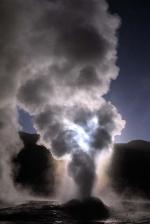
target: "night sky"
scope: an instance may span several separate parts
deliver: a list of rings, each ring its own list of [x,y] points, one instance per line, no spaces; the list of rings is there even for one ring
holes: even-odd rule
[[[126,121],[126,127],[123,132],[121,137],[118,139],[121,141],[128,141],[134,139],[139,139],[150,140],[150,108],[149,104],[150,86],[150,61],[149,63],[150,55],[150,12],[150,3],[147,1],[120,1],[110,0],[111,6],[111,10],[119,14],[122,19],[122,23],[119,35],[118,63],[120,70],[120,74],[117,80],[112,83],[110,92],[108,98],[116,105],[123,117]]]
[[[118,65],[120,68],[120,73],[117,80],[113,81],[111,85],[111,89],[105,98],[111,101],[116,106],[123,117],[126,121],[126,126],[122,133],[122,135],[115,140],[121,142],[126,142],[131,140],[136,139],[150,140],[150,109],[149,105],[150,85],[150,75],[149,77],[150,65],[149,61],[150,55],[150,42],[149,44],[150,36],[150,3],[146,3],[146,1],[126,1],[109,0],[109,3],[111,12],[118,14],[121,18],[122,22],[118,35],[119,35],[118,58]],[[19,110],[19,119],[20,123],[23,127],[24,131],[32,133],[35,131],[32,125],[31,118],[26,112]]]

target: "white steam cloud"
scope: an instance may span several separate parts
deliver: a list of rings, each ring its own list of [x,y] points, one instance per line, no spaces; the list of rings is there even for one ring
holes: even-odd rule
[[[18,147],[7,150],[8,141],[5,140],[5,135],[10,141],[10,146],[14,142],[20,141],[17,134],[17,123],[15,113],[17,105],[28,111],[34,118],[34,124],[37,131],[55,156],[60,158],[67,154],[71,156],[71,161],[68,165],[68,172],[71,176],[77,185],[79,190],[78,195],[81,197],[86,197],[90,195],[92,191],[95,178],[95,157],[101,150],[109,148],[112,144],[116,135],[119,135],[125,124],[117,110],[110,102],[106,102],[103,97],[109,90],[111,81],[117,78],[118,74],[118,68],[116,65],[117,54],[116,50],[117,44],[117,38],[116,33],[120,23],[119,18],[110,14],[108,10],[108,6],[105,0],[25,0],[16,0],[12,1],[6,0],[1,0],[0,7],[0,29],[1,35],[0,46],[1,50],[0,73],[0,82],[1,84],[0,95],[1,104],[0,109],[0,119],[2,119],[2,125],[0,122],[0,131],[2,134],[0,140],[3,149],[1,149],[1,158],[11,159],[18,151]],[[2,170],[10,167],[10,162],[0,163]],[[12,128],[14,134],[7,132]],[[2,171],[1,182],[5,175]],[[7,117],[5,123],[5,116],[3,119],[3,114]]]

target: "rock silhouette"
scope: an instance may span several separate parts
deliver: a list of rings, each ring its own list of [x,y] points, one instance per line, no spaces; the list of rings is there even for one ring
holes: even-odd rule
[[[90,197],[80,201],[81,200],[74,199],[68,202],[62,206],[63,211],[70,215],[76,219],[83,220],[100,220],[105,219],[109,217],[109,210],[105,204],[104,206],[104,204],[100,199],[92,197]]]
[[[40,137],[36,134],[29,134],[21,132],[20,136],[23,141],[24,145],[20,152],[17,156],[14,161],[16,169],[15,176],[15,182],[25,187],[30,189],[35,194],[44,196],[52,194],[54,190],[54,160],[50,152],[42,145],[38,145],[36,144],[39,138]]]
[[[130,142],[126,144],[116,144],[114,147],[114,152],[111,164],[109,169],[109,173],[111,180],[112,185],[114,189],[115,190],[125,196],[137,196],[146,197],[150,198],[150,172],[149,174],[150,168],[150,142],[140,140],[136,140]]]

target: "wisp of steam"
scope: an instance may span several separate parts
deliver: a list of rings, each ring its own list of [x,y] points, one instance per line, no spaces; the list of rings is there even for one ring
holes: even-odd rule
[[[0,94],[1,103],[0,108],[0,130],[1,136],[0,140],[1,156],[0,169],[2,170],[1,181],[13,198],[13,191],[8,187],[8,183],[14,184],[10,173],[11,167],[11,158],[16,154],[20,148],[20,141],[17,133],[18,129],[17,116],[17,106],[28,112],[33,118],[34,126],[41,137],[41,139],[48,147],[56,159],[65,158],[65,155],[69,155],[68,165],[68,174],[74,181],[78,189],[78,196],[83,198],[90,196],[93,188],[96,176],[96,157],[104,150],[110,148],[114,141],[116,135],[120,135],[125,123],[121,116],[111,102],[106,102],[104,96],[109,90],[111,81],[117,78],[119,69],[116,65],[117,55],[116,49],[118,40],[117,33],[120,23],[118,16],[110,14],[107,2],[103,0],[17,0],[11,1],[7,0],[1,0],[0,7],[0,22],[1,38],[0,45],[1,49],[0,74],[0,81],[1,85]],[[4,196],[1,189],[0,198]],[[8,130],[13,129],[14,135]],[[5,141],[6,135],[10,142]]]

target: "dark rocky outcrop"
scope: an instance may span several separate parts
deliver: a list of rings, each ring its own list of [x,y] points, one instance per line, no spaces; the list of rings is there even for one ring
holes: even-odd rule
[[[81,201],[76,199],[74,199],[68,202],[62,206],[62,210],[68,214],[72,217],[73,217],[78,220],[101,220],[105,219],[109,217],[109,210],[107,206],[105,205],[104,204],[100,199],[92,197],[90,197]]]
[[[135,196],[135,197],[139,196],[146,197],[150,198],[150,142],[139,140],[135,140],[137,141],[132,141],[126,144],[116,144],[114,147],[114,152],[111,164],[109,170],[109,176],[110,176],[113,188],[118,192],[126,196]]]
[[[24,144],[24,146],[21,150],[20,152],[14,160],[14,162],[16,169],[15,176],[14,178],[16,183],[21,185],[24,187],[28,188],[35,194],[44,196],[53,193],[54,189],[54,160],[49,150],[47,150],[44,146],[40,145],[36,145],[39,138],[39,135],[35,134],[29,134],[21,132],[20,131],[20,136]]]

